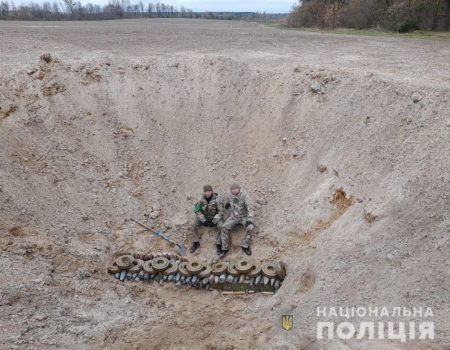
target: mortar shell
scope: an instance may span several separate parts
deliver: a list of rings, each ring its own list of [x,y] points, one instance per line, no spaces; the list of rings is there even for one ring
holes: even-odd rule
[[[123,281],[125,280],[127,273],[127,271],[126,270],[122,270],[120,273],[120,278],[119,276],[120,281],[124,282]]]

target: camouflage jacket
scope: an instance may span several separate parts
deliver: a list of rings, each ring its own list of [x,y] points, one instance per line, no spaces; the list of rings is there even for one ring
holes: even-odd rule
[[[220,198],[217,193],[214,193],[211,199],[208,202],[203,195],[199,201],[195,204],[194,211],[198,219],[200,220],[204,219],[216,223],[219,221],[222,216],[222,208]]]
[[[241,218],[247,217],[251,221],[254,216],[253,209],[253,205],[251,200],[249,196],[246,192],[241,191],[238,195],[234,195],[230,193],[224,200],[223,205],[226,208],[230,210],[230,217]]]

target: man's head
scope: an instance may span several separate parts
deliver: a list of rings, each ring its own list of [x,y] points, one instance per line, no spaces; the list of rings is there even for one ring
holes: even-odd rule
[[[204,185],[203,190],[205,198],[211,198],[213,194],[213,189],[211,185]]]
[[[240,192],[240,185],[236,183],[234,183],[230,185],[230,190],[233,195],[238,195]]]

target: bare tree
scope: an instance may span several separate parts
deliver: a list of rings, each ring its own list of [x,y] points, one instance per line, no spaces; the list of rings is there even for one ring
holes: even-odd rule
[[[6,18],[9,14],[9,6],[8,2],[4,1],[1,1],[0,4],[0,17],[2,18]]]

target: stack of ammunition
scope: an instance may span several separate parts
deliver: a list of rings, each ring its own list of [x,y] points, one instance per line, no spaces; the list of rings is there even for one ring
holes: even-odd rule
[[[116,279],[124,282],[125,280],[163,283],[168,282],[173,283],[178,287],[185,285],[202,289],[249,293],[262,292],[275,293],[281,286],[286,275],[286,268],[283,262],[272,262],[268,261],[256,262],[246,258],[235,261],[204,262],[196,259],[189,260],[174,254],[158,253],[156,254],[130,254],[119,256],[108,266],[108,272],[115,275]]]

